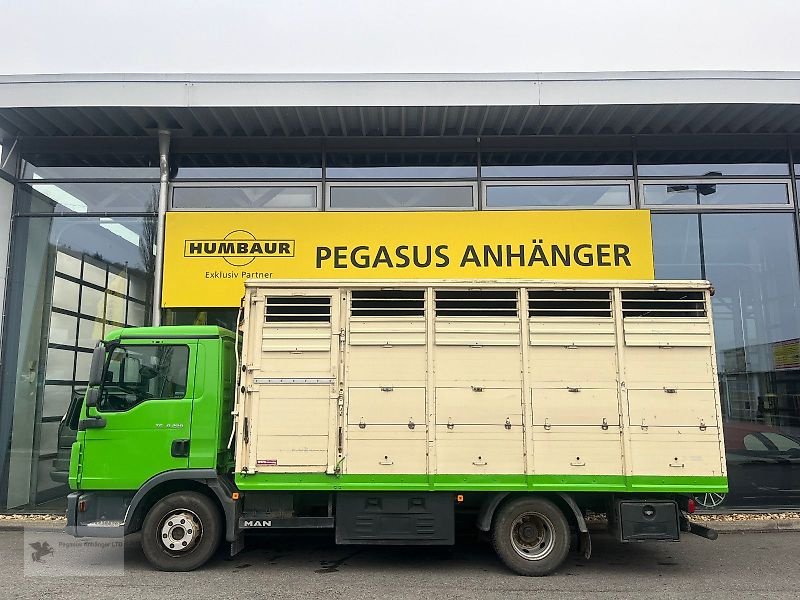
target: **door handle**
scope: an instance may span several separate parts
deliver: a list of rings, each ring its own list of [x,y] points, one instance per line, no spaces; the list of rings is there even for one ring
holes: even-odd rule
[[[79,421],[78,426],[78,431],[84,431],[88,429],[104,428],[107,424],[106,418],[98,417],[88,417]]]
[[[386,456],[385,455],[384,459],[379,461],[379,464],[385,466],[389,466],[393,465],[393,461]]]
[[[173,441],[171,447],[171,456],[176,458],[181,457],[188,457],[189,453],[190,439],[177,439]]]
[[[472,464],[476,466],[485,466],[488,464],[480,455],[475,462],[473,460]]]

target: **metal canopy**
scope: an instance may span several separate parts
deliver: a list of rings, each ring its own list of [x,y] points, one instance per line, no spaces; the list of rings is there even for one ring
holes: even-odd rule
[[[171,129],[176,137],[277,137],[284,138],[339,137],[356,138],[375,137],[508,136],[634,134],[800,133],[800,73],[598,73],[574,74],[318,76],[197,75],[191,76],[141,75],[0,76],[0,135],[4,137],[27,136],[51,137],[152,136],[159,128]]]
[[[298,138],[307,137],[466,136],[590,135],[613,134],[661,134],[800,133],[800,105],[699,105],[530,106],[434,107],[187,107],[164,108],[118,107],[8,108],[0,109],[0,129],[5,137],[28,136],[152,136],[160,128],[171,129],[174,136],[229,137],[246,137],[257,136]]]

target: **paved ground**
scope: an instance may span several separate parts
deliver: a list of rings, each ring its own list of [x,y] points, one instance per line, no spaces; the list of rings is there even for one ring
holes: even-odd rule
[[[134,600],[204,598],[302,598],[306,600],[329,598],[356,600],[363,598],[530,598],[534,595],[558,598],[705,598],[797,598],[800,590],[800,532],[724,534],[715,542],[688,535],[679,543],[623,545],[600,533],[594,536],[594,556],[588,561],[572,556],[561,571],[547,578],[524,578],[508,573],[495,557],[488,544],[474,539],[463,540],[454,548],[405,548],[337,547],[328,534],[260,537],[243,553],[229,561],[220,556],[204,569],[193,573],[167,574],[150,570],[133,536],[126,543],[125,576],[93,577],[35,577],[23,575],[23,558],[31,549],[23,547],[23,531],[0,531],[0,598],[63,599],[130,598]]]

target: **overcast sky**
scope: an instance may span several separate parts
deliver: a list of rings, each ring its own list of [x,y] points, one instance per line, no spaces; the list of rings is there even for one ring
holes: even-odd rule
[[[800,0],[783,0],[393,0],[0,0],[3,48],[0,58],[0,74],[79,73],[241,73],[556,72],[628,70],[800,70]]]

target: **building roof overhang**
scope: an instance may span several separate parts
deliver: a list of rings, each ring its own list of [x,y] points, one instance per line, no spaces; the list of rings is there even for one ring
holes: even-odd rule
[[[472,74],[321,75],[213,75],[105,74],[0,76],[0,137],[151,136],[159,129],[171,129],[176,136],[205,137],[399,137],[664,134],[800,133],[800,72],[671,72]]]

